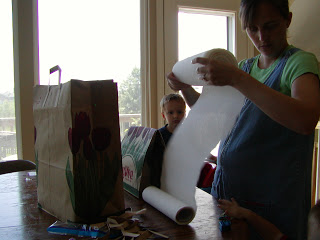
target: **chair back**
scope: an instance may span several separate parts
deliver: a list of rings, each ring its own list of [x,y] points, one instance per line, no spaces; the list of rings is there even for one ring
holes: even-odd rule
[[[0,161],[0,174],[10,173],[13,172],[29,170],[33,170],[36,169],[36,164],[31,161],[27,160],[9,160],[7,161]]]

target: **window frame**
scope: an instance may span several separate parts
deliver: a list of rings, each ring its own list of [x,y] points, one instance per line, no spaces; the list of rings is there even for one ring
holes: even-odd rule
[[[166,81],[166,73],[170,72],[178,57],[177,46],[177,36],[167,33],[177,31],[177,14],[178,10],[177,6],[191,8],[204,8],[212,9],[206,5],[213,0],[140,0],[141,28],[141,84],[142,104],[141,113],[143,126],[158,128],[162,126],[164,122],[161,115],[159,103],[163,95],[172,92],[169,88]],[[38,16],[38,0],[24,1],[26,0],[12,0],[13,12],[14,58],[15,103],[16,111],[17,146],[18,158],[34,161],[34,150],[33,103],[33,86],[39,83]],[[246,36],[246,34],[239,31],[240,28],[239,21],[235,21],[236,34],[234,43],[229,43],[230,47],[234,46],[238,59],[253,56],[253,46]],[[230,0],[227,4],[225,1],[214,0],[217,11],[230,11],[229,8],[235,6],[238,8],[239,3]],[[242,47],[238,49],[239,43],[239,34],[241,35]],[[177,55],[176,57],[168,56],[169,51]]]
[[[14,84],[15,104],[16,126],[17,148],[17,155],[18,159],[24,159],[34,161],[34,136],[33,111],[33,86],[37,83],[39,78],[38,61],[38,45],[36,39],[38,39],[37,16],[37,0],[26,1],[22,0],[12,0],[13,32],[14,64]]]

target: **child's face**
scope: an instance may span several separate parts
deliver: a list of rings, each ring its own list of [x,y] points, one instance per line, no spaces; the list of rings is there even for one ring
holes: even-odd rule
[[[164,108],[162,114],[163,118],[165,119],[168,124],[168,130],[172,132],[177,126],[184,117],[185,115],[185,107],[186,109],[184,102],[176,100],[172,100],[170,101],[164,105]]]

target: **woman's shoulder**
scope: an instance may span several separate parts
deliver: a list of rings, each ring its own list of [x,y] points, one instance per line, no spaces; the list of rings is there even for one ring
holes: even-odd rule
[[[287,68],[296,69],[304,69],[312,72],[318,74],[319,70],[318,69],[318,61],[317,57],[313,53],[299,49],[300,50],[295,52],[288,58],[286,66]],[[294,48],[293,45],[291,49]]]
[[[312,53],[298,48],[298,51],[294,52],[290,58],[287,60],[290,62],[302,62],[302,63],[306,61],[309,63],[311,62],[318,63],[318,60],[316,56]],[[288,50],[294,49],[295,47],[291,45],[289,49]]]
[[[289,87],[291,88],[291,86],[295,79],[305,73],[311,73],[315,74],[319,76],[319,65],[318,61],[316,57],[313,53],[299,49],[299,51],[294,52],[288,59],[284,69],[283,72],[283,76],[286,76],[287,80],[286,81]],[[293,47],[289,48],[292,49]]]

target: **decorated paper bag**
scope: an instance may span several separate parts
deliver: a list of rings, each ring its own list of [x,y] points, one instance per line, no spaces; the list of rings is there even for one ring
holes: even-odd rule
[[[35,131],[35,156],[37,165],[38,197],[39,206],[62,221],[83,222],[99,222],[103,216],[114,214],[124,209],[124,202],[121,157],[121,148],[119,123],[117,85],[111,80],[91,81],[72,80],[66,83],[54,86],[42,86],[38,85],[34,87],[34,104],[33,108]]]
[[[160,181],[162,166],[163,155],[165,147],[164,142],[158,130],[151,128],[134,126],[129,128],[128,132],[123,139],[121,145],[122,153],[123,181],[124,189],[136,197],[141,198],[142,191],[147,187],[151,185],[160,188]]]

